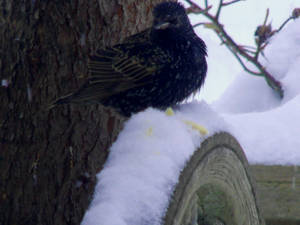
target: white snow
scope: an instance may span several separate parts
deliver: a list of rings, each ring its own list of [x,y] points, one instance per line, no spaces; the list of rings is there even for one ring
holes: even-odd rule
[[[103,170],[97,175],[98,181],[92,203],[83,220],[82,225],[124,225],[145,224],[160,225],[170,197],[182,169],[200,143],[208,136],[220,131],[227,131],[234,135],[242,146],[250,163],[255,164],[300,165],[300,159],[300,28],[300,19],[289,23],[284,30],[272,38],[271,42],[265,51],[267,60],[261,59],[266,67],[283,85],[285,95],[282,100],[268,86],[263,78],[253,76],[241,71],[222,96],[215,102],[209,105],[203,101],[184,104],[177,110],[173,116],[168,116],[163,112],[151,108],[135,115],[126,123],[116,142],[112,145],[108,159]],[[183,121],[192,121],[207,128],[209,134],[204,136]],[[224,60],[223,65],[229,62]],[[218,70],[221,76],[222,70]]]
[[[210,135],[219,131],[229,130],[223,119],[204,102],[195,102],[183,105],[179,112],[172,116],[168,116],[163,112],[151,108],[135,115],[127,122],[124,129],[120,134],[117,140],[111,147],[109,156],[102,171],[97,175],[98,181],[92,203],[83,220],[82,225],[114,225],[137,224],[141,225],[146,224],[159,225],[166,209],[171,193],[186,162],[197,148],[205,137],[185,123],[186,120],[191,121],[203,126],[208,129]]]
[[[225,91],[223,95],[212,105],[218,110],[216,111],[223,113],[229,113],[233,114],[238,113],[243,113],[263,111],[271,109],[280,105],[281,100],[273,90],[269,88],[264,78],[250,75],[245,72],[241,72]]]
[[[300,94],[298,96],[281,106],[269,111],[256,113],[255,112],[242,114],[223,115],[227,122],[233,126],[231,133],[235,136],[242,146],[250,163],[254,164],[281,165],[300,165],[300,118],[299,120],[300,112]]]
[[[281,105],[296,96],[300,93],[300,77],[299,73],[300,69],[300,33],[299,29],[300,25],[300,19],[298,19],[289,23],[286,28],[272,38],[270,45],[266,48],[265,53],[266,58],[261,58],[268,71],[277,79],[281,81],[285,92],[284,98],[282,101],[276,93],[269,88],[266,82],[263,78],[251,75],[243,71],[236,78],[229,86],[223,94],[217,101],[212,104],[216,107],[218,112],[231,113],[241,113],[265,111]]]
[[[289,165],[300,165],[300,57],[300,18],[288,24],[286,28],[272,39],[270,44],[265,51],[266,59],[264,63],[268,71],[281,82],[284,90],[284,98],[281,99],[269,88],[264,79],[252,76],[245,72],[241,72],[224,93],[217,101],[212,104],[214,109],[218,112],[222,114],[223,118],[234,128],[231,131],[241,144],[250,163]]]

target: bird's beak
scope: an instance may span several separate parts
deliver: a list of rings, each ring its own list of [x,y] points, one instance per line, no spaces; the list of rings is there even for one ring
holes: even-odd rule
[[[157,24],[153,27],[158,30],[163,30],[169,27],[170,25],[170,23],[168,22],[162,22]]]

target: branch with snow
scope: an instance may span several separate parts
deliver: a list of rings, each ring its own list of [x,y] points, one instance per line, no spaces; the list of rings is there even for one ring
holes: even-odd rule
[[[300,8],[295,9],[290,17],[281,25],[279,29],[273,31],[270,24],[267,24],[269,13],[268,9],[263,24],[258,27],[255,33],[256,41],[256,45],[255,50],[250,50],[245,46],[238,44],[227,32],[222,24],[220,23],[219,18],[223,7],[229,6],[244,0],[232,0],[224,3],[224,0],[220,0],[217,10],[215,14],[210,14],[211,5],[209,5],[209,0],[204,1],[204,8],[190,0],[184,0],[191,5],[187,9],[187,13],[199,14],[203,15],[211,21],[211,23],[198,23],[193,26],[196,27],[200,25],[204,25],[205,27],[213,30],[217,35],[238,61],[240,63],[244,70],[251,74],[256,76],[260,76],[265,78],[268,85],[279,94],[280,97],[282,98],[284,94],[281,83],[277,80],[274,77],[259,61],[259,56],[263,55],[263,51],[265,47],[266,47],[271,36],[280,31],[290,19],[295,19],[299,17],[300,13]],[[253,65],[254,65],[257,70],[255,71],[247,66],[243,60],[244,58]]]

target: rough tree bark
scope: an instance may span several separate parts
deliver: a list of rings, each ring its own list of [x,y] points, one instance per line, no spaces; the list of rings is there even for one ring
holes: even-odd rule
[[[95,174],[100,171],[107,156],[109,147],[121,128],[124,120],[111,111],[100,106],[61,106],[49,111],[44,110],[52,100],[77,88],[83,83],[87,73],[86,63],[88,55],[100,47],[110,45],[121,41],[127,36],[142,30],[150,24],[152,7],[161,0],[140,1],[128,0],[34,0],[28,1],[0,0],[0,83],[0,91],[0,224],[31,224],[79,224],[91,198],[95,182]]]

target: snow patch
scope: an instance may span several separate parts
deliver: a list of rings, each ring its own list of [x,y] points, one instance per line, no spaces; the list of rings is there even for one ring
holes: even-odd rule
[[[93,200],[90,208],[86,213],[82,225],[98,225],[145,224],[159,225],[167,208],[171,194],[178,180],[181,171],[195,150],[200,146],[201,142],[205,137],[201,136],[199,132],[193,129],[183,121],[188,120],[206,127],[211,135],[218,131],[226,129],[227,126],[222,118],[217,115],[205,102],[199,103],[191,103],[183,105],[173,116],[168,116],[163,112],[151,108],[135,115],[127,122],[123,130],[120,134],[116,142],[111,147],[109,156],[102,171],[97,176],[98,182],[96,186]]]

